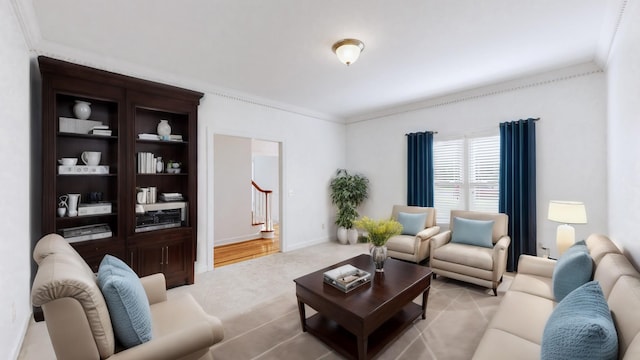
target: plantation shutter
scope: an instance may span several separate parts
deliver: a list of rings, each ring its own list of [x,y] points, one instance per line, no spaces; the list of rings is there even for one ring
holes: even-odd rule
[[[465,209],[464,188],[464,139],[455,139],[457,140],[440,141],[434,142],[434,206],[436,210],[437,223],[449,223],[450,215],[450,211],[454,209]]]
[[[499,135],[496,136],[472,138],[468,139],[468,165],[469,205],[468,209],[474,211],[498,212],[499,192],[500,139]]]

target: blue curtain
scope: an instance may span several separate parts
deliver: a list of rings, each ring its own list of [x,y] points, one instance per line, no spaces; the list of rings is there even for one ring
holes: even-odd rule
[[[433,132],[421,132],[406,134],[408,141],[408,146],[407,183],[407,205],[414,206],[432,207],[434,202],[434,187],[433,144]]]
[[[511,238],[507,263],[507,271],[517,271],[518,259],[521,254],[536,255],[536,186],[535,123],[536,119],[500,123],[500,175],[499,198],[499,212],[509,215],[509,234]]]

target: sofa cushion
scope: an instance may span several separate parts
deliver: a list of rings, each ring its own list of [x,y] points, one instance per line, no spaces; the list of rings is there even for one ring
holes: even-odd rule
[[[415,236],[405,235],[397,235],[392,237],[387,241],[386,246],[388,250],[395,251],[403,253],[412,254],[416,251],[416,241]]]
[[[425,228],[425,224],[427,216],[427,213],[411,213],[399,212],[397,216],[397,221],[404,227],[401,234],[406,235],[410,235],[415,236],[419,232]]]
[[[482,220],[476,220],[454,217],[453,222],[454,220],[451,242],[455,243],[471,245],[484,247],[493,248],[492,236],[494,220],[490,220],[486,221]]]
[[[555,308],[545,326],[541,346],[541,359],[618,359],[618,340],[615,326],[601,288],[597,281],[590,281],[568,294]]]
[[[461,264],[470,267],[482,269],[489,271],[493,270],[493,249],[463,244],[451,243],[451,242],[436,249],[433,255],[434,259],[453,264]]]
[[[121,260],[110,255],[106,255],[99,266],[98,277],[98,283],[105,299],[109,312],[116,337],[126,348],[131,347],[151,340],[152,336],[151,311],[146,294],[138,276]]]
[[[569,293],[587,282],[591,280],[593,263],[592,259],[585,245],[576,244],[570,247],[559,259],[554,269],[552,279],[553,287],[553,291],[556,301],[560,302]]]

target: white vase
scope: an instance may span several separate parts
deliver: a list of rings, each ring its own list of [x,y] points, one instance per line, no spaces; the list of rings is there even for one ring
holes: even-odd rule
[[[168,120],[160,120],[160,121],[157,126],[157,133],[160,137],[160,138],[164,140],[168,140],[171,133],[171,127],[168,122]]]
[[[352,228],[347,230],[347,237],[348,243],[352,245],[357,243],[359,234],[357,229]]]
[[[86,120],[90,117],[91,111],[91,106],[90,108],[91,103],[84,101],[76,100],[73,109],[73,111],[77,119]]]
[[[67,215],[70,217],[74,217],[78,215],[78,210],[77,212],[78,205],[80,198],[80,194],[68,194],[69,199],[68,210]]]
[[[337,233],[337,239],[339,243],[343,244],[347,244],[348,239],[347,238],[347,229],[341,226],[341,227],[338,228]]]

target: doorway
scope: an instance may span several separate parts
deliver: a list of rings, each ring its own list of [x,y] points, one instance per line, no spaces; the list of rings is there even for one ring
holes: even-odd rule
[[[214,134],[213,149],[213,250],[213,268],[275,253],[280,251],[282,239],[281,235],[281,142],[222,134]],[[268,206],[270,226],[275,230],[266,236],[264,221],[256,220],[256,206]],[[257,197],[251,182],[256,184],[262,189],[270,192],[267,205]]]

